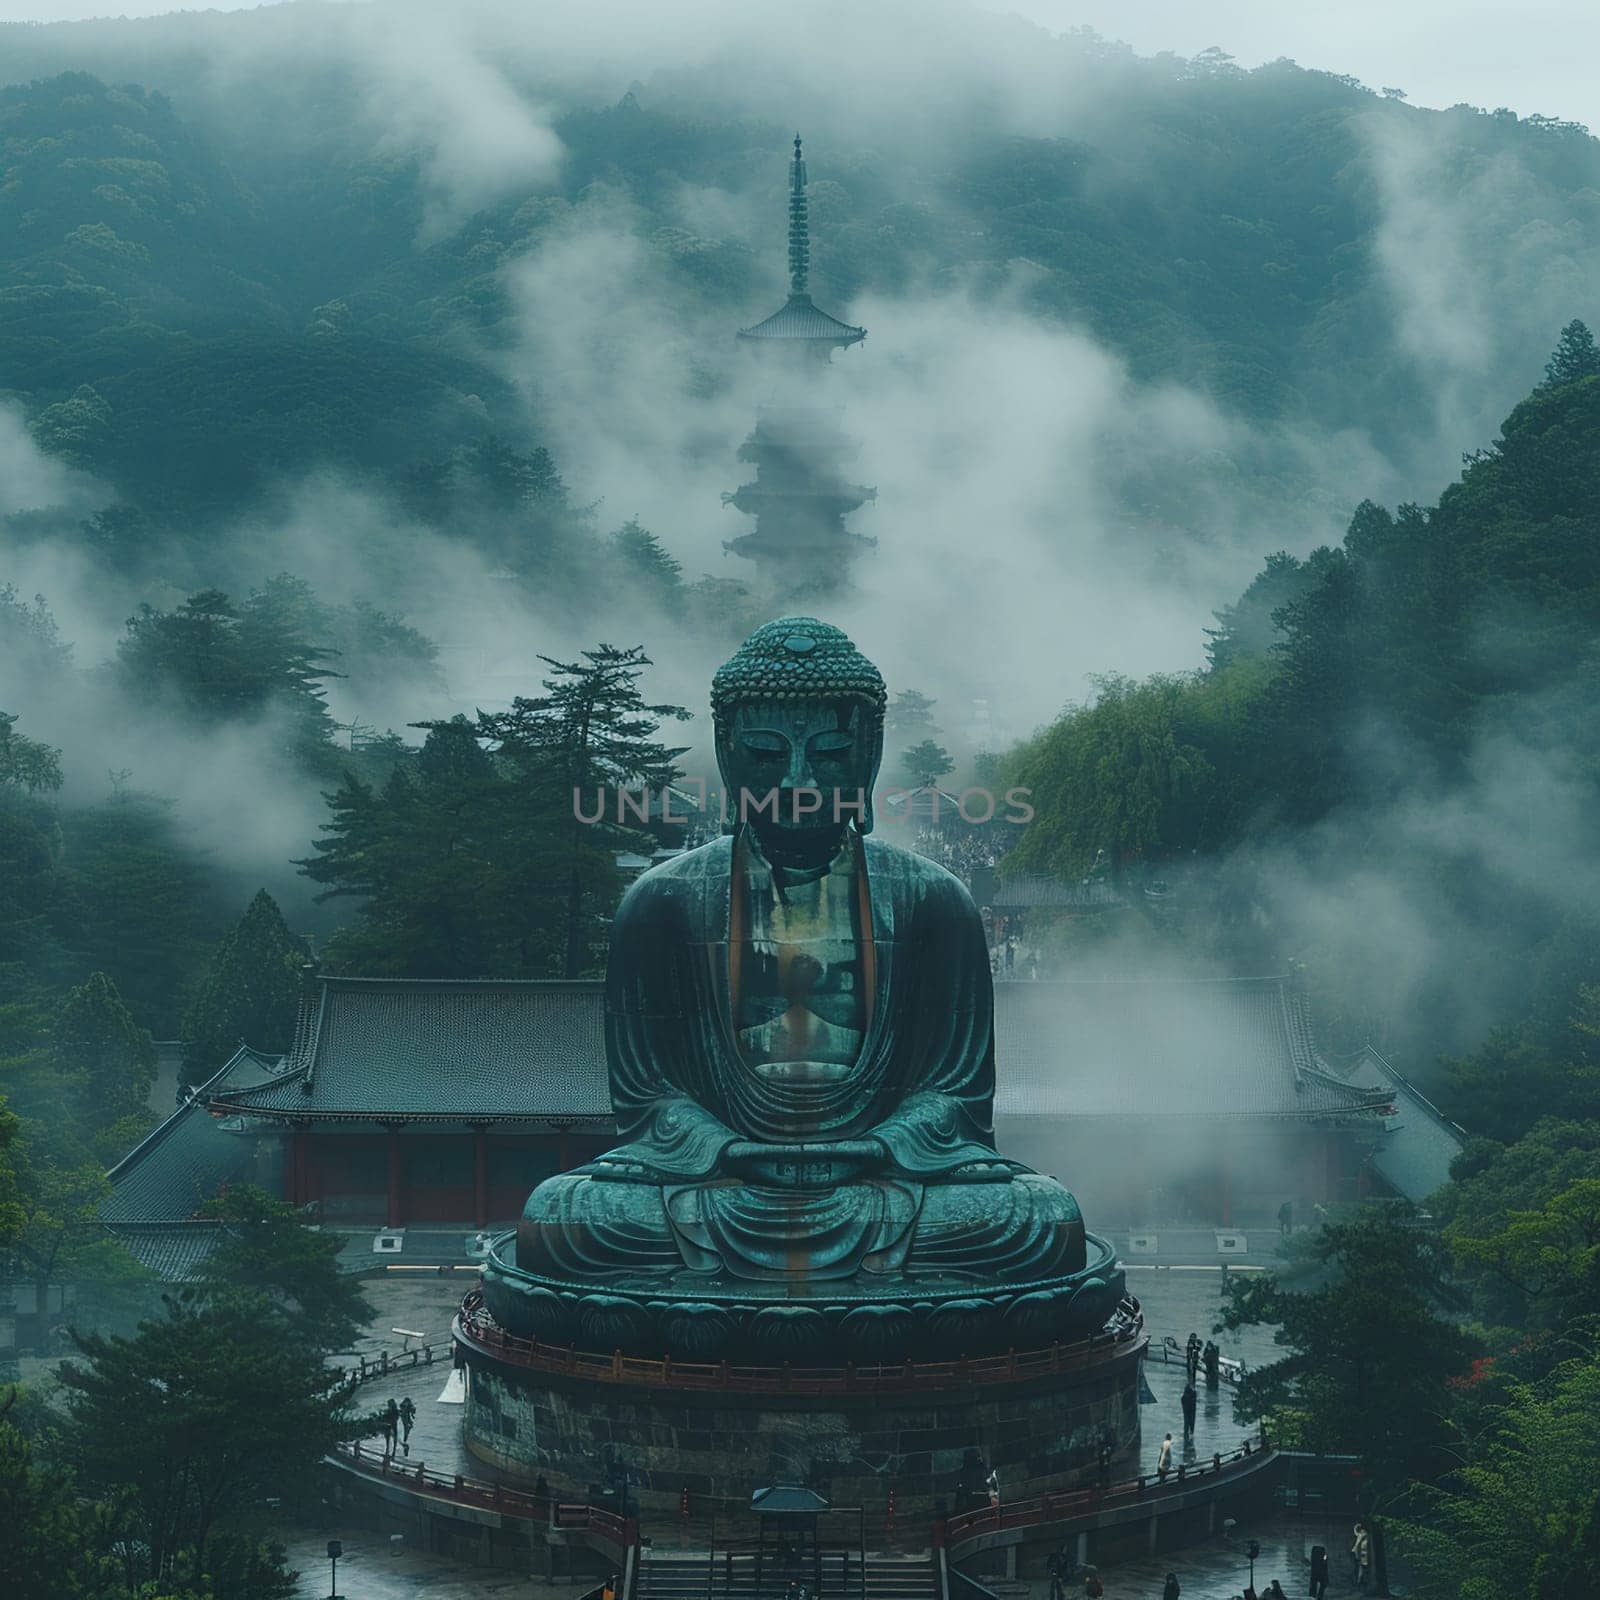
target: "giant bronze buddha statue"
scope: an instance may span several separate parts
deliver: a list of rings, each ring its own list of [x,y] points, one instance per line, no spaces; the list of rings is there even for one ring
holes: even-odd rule
[[[1085,1233],[1075,1198],[1059,1184],[997,1154],[990,1125],[995,1074],[991,976],[980,920],[962,883],[928,859],[870,837],[886,695],[880,674],[839,630],[809,618],[787,618],[762,626],[713,678],[712,720],[731,833],[650,870],[629,889],[615,917],[607,976],[606,1049],[620,1145],[585,1168],[548,1179],[528,1199],[512,1265],[496,1255],[485,1270],[485,1297],[502,1326],[548,1341],[693,1359],[973,1354],[1081,1337],[1099,1327],[1119,1299],[1123,1279],[1107,1246]]]

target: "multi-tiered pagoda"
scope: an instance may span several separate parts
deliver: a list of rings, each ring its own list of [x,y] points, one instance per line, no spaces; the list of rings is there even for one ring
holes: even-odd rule
[[[866,329],[841,322],[815,305],[808,291],[809,241],[806,167],[798,134],[790,170],[789,229],[790,295],[780,310],[737,335],[762,359],[772,384],[768,399],[759,412],[756,427],[740,448],[739,460],[755,463],[757,477],[722,499],[756,520],[754,530],[725,544],[725,548],[756,563],[768,586],[783,598],[827,596],[845,587],[852,558],[875,541],[847,530],[844,517],[877,495],[873,488],[847,481],[843,469],[858,449],[841,428],[838,408],[821,404],[817,389],[834,350],[862,342]]]

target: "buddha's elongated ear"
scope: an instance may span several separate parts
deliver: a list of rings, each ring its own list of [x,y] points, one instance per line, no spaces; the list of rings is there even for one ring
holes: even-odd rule
[[[872,833],[875,822],[873,799],[881,765],[884,743],[884,720],[877,708],[862,701],[859,714],[868,721],[870,744],[868,748],[868,775],[861,818],[860,830],[863,835]]]

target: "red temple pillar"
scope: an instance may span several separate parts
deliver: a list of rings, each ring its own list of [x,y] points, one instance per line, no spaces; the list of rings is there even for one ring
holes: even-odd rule
[[[487,1132],[482,1128],[475,1128],[473,1132],[474,1204],[475,1226],[481,1230],[488,1226],[488,1163]]]
[[[402,1185],[402,1148],[398,1126],[391,1126],[388,1131],[388,1161],[386,1225],[391,1228],[397,1228],[403,1225]]]

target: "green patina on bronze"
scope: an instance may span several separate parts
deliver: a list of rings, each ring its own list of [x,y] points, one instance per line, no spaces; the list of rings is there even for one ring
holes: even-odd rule
[[[1122,1276],[1107,1245],[1085,1233],[1075,1199],[1062,1185],[996,1153],[992,1129],[994,1058],[991,976],[979,917],[962,883],[926,858],[866,836],[871,818],[847,803],[875,781],[882,742],[883,679],[840,631],[810,618],[785,618],[759,629],[713,681],[717,752],[725,786],[846,796],[842,822],[828,804],[802,815],[758,813],[726,836],[648,872],[629,890],[615,918],[607,979],[606,1049],[620,1145],[585,1168],[545,1180],[528,1199],[512,1263],[499,1248],[485,1268],[486,1301],[503,1326],[546,1341],[694,1359],[879,1359],[997,1351],[1083,1337],[1101,1326],[1121,1296]]]
[[[726,732],[734,707],[742,701],[778,698],[823,701],[839,698],[861,698],[881,717],[886,703],[886,688],[880,673],[839,628],[805,617],[784,617],[759,627],[713,676],[711,698],[713,721],[719,734]]]

